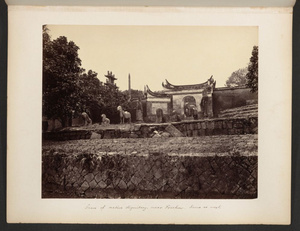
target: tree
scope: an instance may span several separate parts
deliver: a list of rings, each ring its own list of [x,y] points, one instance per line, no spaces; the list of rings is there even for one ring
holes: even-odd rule
[[[142,99],[144,96],[144,92],[140,90],[131,89],[131,99]],[[124,90],[123,92],[124,94],[129,96],[129,90]]]
[[[113,122],[117,122],[119,115],[116,107],[120,105],[126,110],[128,98],[126,94],[121,92],[115,84],[103,84],[98,78],[96,72],[90,70],[86,73],[81,66],[81,61],[78,55],[79,47],[72,41],[68,41],[65,36],[61,36],[53,41],[49,35],[47,26],[43,26],[43,114],[50,119],[58,119],[61,123],[63,127],[70,125],[71,117],[80,115],[84,111],[88,112],[94,122],[100,122],[102,113],[106,114]]]
[[[246,82],[247,66],[246,68],[242,68],[237,70],[236,72],[235,70],[227,80],[225,86],[230,87],[245,86]]]
[[[95,72],[91,70],[90,70],[86,73],[82,73],[80,76],[79,80],[81,91],[81,100],[80,98],[81,106],[81,110],[79,113],[75,113],[74,117],[75,116],[79,116],[82,111],[86,111],[90,115],[93,122],[100,122],[101,108],[101,103],[103,100],[102,93],[101,95],[101,90],[102,84],[98,78],[98,74]]]
[[[81,74],[79,79],[80,83],[81,91],[82,89],[81,101],[83,106],[83,110],[89,110],[92,105],[99,104],[99,103],[102,99],[101,94],[101,88],[102,84],[98,78],[97,79],[98,74],[95,72],[91,70],[90,70],[86,73]]]
[[[111,121],[113,123],[118,123],[119,121],[119,112],[117,111],[117,107],[121,105],[124,110],[129,110],[128,103],[128,97],[125,93],[121,92],[115,84],[105,84],[101,87],[101,91],[102,99],[101,104],[102,112],[107,115],[107,116]]]
[[[66,37],[62,36],[52,41],[48,33],[48,29],[45,25],[43,28],[43,114],[47,116],[48,118],[57,119],[61,122],[63,127],[67,125],[67,121],[71,116],[73,111],[80,111],[82,107],[81,102],[82,91],[80,85],[79,77],[83,70],[81,67],[81,61],[78,56],[79,47],[72,41],[68,42]]]
[[[250,88],[251,88],[251,92],[257,92],[258,90],[258,46],[254,46],[252,51],[252,55],[250,59],[250,62],[248,66],[248,72],[246,76],[247,81],[246,86]]]

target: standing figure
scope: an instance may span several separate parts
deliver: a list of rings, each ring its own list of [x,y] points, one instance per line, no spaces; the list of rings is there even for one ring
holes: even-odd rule
[[[154,122],[159,123],[163,123],[164,122],[163,111],[161,108],[158,108],[156,111],[156,121]]]
[[[120,106],[118,106],[117,109],[120,113],[120,124],[124,124],[125,119],[129,122],[127,123],[131,123],[131,116],[130,112],[126,111],[123,111],[122,107]]]
[[[84,121],[84,126],[91,125],[92,123],[92,121],[88,114],[86,112],[82,112],[82,114],[81,114]]]
[[[110,123],[110,119],[105,116],[107,115],[103,114],[101,115],[102,119],[102,123],[101,124],[105,126],[109,125]]]

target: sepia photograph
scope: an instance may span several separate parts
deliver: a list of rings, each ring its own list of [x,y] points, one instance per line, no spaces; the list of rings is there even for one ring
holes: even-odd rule
[[[43,199],[51,198],[148,199],[258,199],[258,60],[259,56],[258,37],[258,26],[183,26],[71,25],[56,25],[48,24],[41,27],[42,45],[42,148],[41,195]]]

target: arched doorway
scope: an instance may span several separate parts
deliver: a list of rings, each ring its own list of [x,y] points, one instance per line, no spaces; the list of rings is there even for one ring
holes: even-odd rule
[[[189,117],[194,116],[194,113],[195,115],[197,109],[196,105],[196,101],[194,97],[192,96],[187,96],[183,98],[183,107],[185,116]]]

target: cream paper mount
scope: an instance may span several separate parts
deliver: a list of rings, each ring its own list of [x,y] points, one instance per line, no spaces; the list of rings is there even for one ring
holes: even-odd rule
[[[8,84],[8,101],[7,200],[7,222],[12,223],[123,223],[148,224],[290,224],[291,150],[291,110],[292,42],[292,8],[204,8],[172,7],[103,7],[15,6],[9,5]],[[209,199],[42,199],[41,194],[42,102],[42,25],[61,25],[150,26],[243,27],[258,27],[259,63],[259,80],[258,173],[258,198],[250,200],[244,199],[233,200]]]

